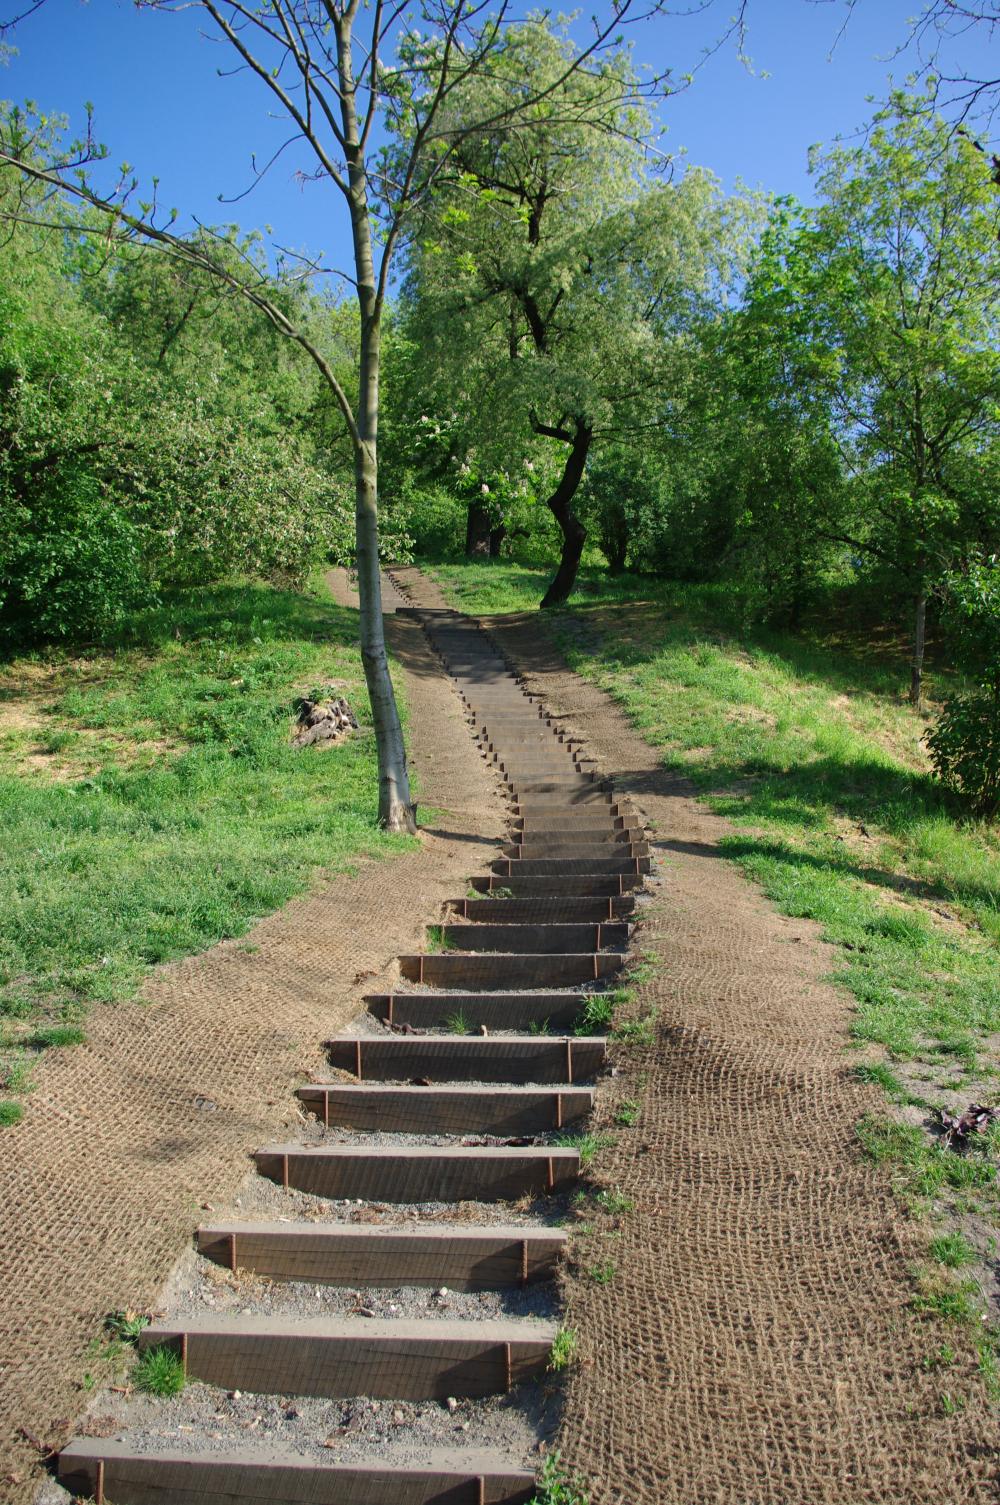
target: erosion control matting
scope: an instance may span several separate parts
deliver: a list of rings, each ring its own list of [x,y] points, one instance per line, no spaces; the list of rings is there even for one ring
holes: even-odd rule
[[[727,826],[697,802],[686,784],[669,774],[607,696],[568,670],[534,612],[486,623],[536,693],[655,827],[651,847],[668,866],[637,942],[655,966],[637,991],[636,1012],[658,1009],[652,1045],[616,1048],[616,1090],[638,1103],[637,1120],[598,1155],[594,1174],[632,1200],[635,1209],[615,1218],[594,1214],[594,1235],[577,1247],[576,1274],[567,1281],[568,1321],[579,1334],[579,1360],[570,1368],[561,1447],[584,1478],[592,1505],[858,1505],[947,1505],[1000,1499],[997,1418],[969,1360],[969,1339],[914,1311],[911,1271],[927,1244],[894,1203],[884,1174],[861,1160],[855,1136],[860,1117],[884,1107],[877,1092],[853,1080],[846,1046],[853,1000],[823,981],[835,962],[814,924],[781,917],[721,855],[718,843]],[[941,1345],[952,1341],[963,1357],[954,1369],[937,1367]],[[965,1408],[951,1415],[942,1393],[960,1391]],[[603,1284],[586,1272],[604,1262],[614,1271]],[[402,572],[415,600],[418,578]]]
[[[405,677],[411,747],[425,805],[439,812],[412,852],[361,865],[355,876],[338,876],[256,926],[247,937],[154,973],[139,1003],[91,1010],[86,1045],[42,1058],[22,1124],[2,1131],[0,1178],[0,1501],[5,1505],[30,1501],[38,1478],[38,1451],[24,1433],[49,1446],[61,1443],[87,1400],[82,1378],[94,1361],[86,1352],[111,1309],[150,1306],[205,1206],[225,1204],[251,1169],[250,1153],[294,1124],[296,1081],[325,1064],[316,1045],[363,1010],[363,993],[394,987],[396,953],[421,945],[428,915],[456,893],[477,864],[484,873],[506,814],[495,785],[467,731],[460,701],[416,621],[391,619],[387,624],[391,650]],[[347,599],[340,575],[333,582],[342,601]]]

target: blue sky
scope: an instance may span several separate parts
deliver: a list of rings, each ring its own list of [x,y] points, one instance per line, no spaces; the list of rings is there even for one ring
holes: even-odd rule
[[[218,78],[217,69],[230,63],[225,48],[202,38],[196,8],[172,14],[136,12],[126,0],[49,0],[11,37],[19,52],[0,73],[0,97],[35,100],[44,110],[63,113],[79,126],[87,99],[94,104],[98,138],[107,144],[115,163],[127,158],[145,179],[158,173],[163,201],[212,224],[233,218],[246,227],[272,225],[280,243],[326,254],[334,263],[347,252],[346,222],[338,195],[329,186],[295,182],[296,159],[285,157],[250,197],[231,207],[219,205],[218,193],[237,194],[250,182],[250,153],[268,156],[283,137],[259,82],[249,77]],[[867,96],[884,92],[889,71],[902,81],[907,61],[890,58],[920,0],[861,0],[838,40],[846,12],[843,0],[751,0],[749,47],[756,73],[750,74],[728,47],[708,61],[689,90],[665,104],[662,114],[670,149],[686,148],[689,161],[713,169],[728,187],[737,181],[810,199],[811,186],[806,169],[808,147],[858,127],[870,112]],[[725,2],[708,18],[659,17],[630,30],[637,62],[687,71],[726,18]]]

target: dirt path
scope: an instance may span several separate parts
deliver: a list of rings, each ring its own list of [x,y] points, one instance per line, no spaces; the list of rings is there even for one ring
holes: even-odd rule
[[[615,1274],[605,1285],[579,1272],[567,1282],[570,1321],[580,1334],[581,1356],[568,1389],[563,1448],[590,1484],[591,1504],[803,1505],[887,1501],[926,1505],[1000,1499],[996,1419],[968,1357],[948,1371],[933,1368],[940,1344],[970,1345],[912,1310],[909,1271],[923,1246],[887,1194],[884,1178],[858,1157],[854,1125],[880,1098],[852,1078],[844,1051],[852,1000],[823,982],[834,958],[811,923],[783,918],[721,857],[717,843],[727,828],[669,774],[607,696],[568,670],[533,614],[491,619],[493,634],[551,710],[565,713],[593,754],[651,822],[665,877],[637,944],[654,958],[655,971],[639,988],[640,1004],[658,1009],[655,1045],[619,1050],[616,1091],[639,1102],[638,1122],[599,1157],[599,1176],[636,1204],[609,1236],[584,1245],[578,1264],[611,1259]],[[958,1389],[967,1399],[965,1412],[948,1416],[941,1393]]]
[[[256,926],[249,936],[158,972],[143,992],[146,1004],[92,1009],[86,1046],[42,1060],[23,1123],[2,1133],[0,1180],[0,1502],[15,1505],[31,1500],[38,1477],[37,1454],[18,1432],[22,1427],[47,1444],[61,1443],[85,1402],[86,1349],[110,1309],[151,1305],[209,1198],[218,1211],[248,1175],[250,1152],[293,1120],[292,1086],[320,1062],[319,1043],[351,1020],[375,977],[389,979],[397,953],[416,949],[428,919],[481,859],[484,871],[504,818],[494,784],[467,733],[459,701],[415,622],[387,621],[391,650],[402,669],[410,712],[409,736],[423,803],[438,811],[413,852],[361,866],[356,876],[338,876]],[[330,580],[338,599],[350,605],[340,576]]]

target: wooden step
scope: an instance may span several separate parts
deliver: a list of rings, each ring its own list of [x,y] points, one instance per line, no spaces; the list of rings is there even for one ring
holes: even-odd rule
[[[624,860],[612,854],[605,856],[589,856],[585,858],[498,858],[491,865],[492,871],[502,877],[583,876],[620,873],[641,875],[650,872],[652,860],[646,855]]]
[[[531,988],[570,987],[612,976],[623,967],[624,957],[620,952],[568,953],[488,953],[442,952],[398,957],[401,976],[409,981],[441,988],[494,987],[505,989],[520,987]]]
[[[547,1194],[571,1185],[579,1173],[579,1152],[572,1146],[393,1146],[288,1143],[263,1147],[253,1155],[259,1173],[285,1187],[336,1200],[351,1198],[395,1203],[433,1201],[448,1202],[515,1200],[526,1194]]]
[[[509,836],[510,843],[520,844],[557,841],[593,845],[612,843],[623,843],[645,840],[645,834],[638,825],[625,826],[621,825],[584,823],[572,817],[557,824],[543,825],[532,822],[526,825],[522,819],[516,820]]]
[[[448,901],[449,910],[472,922],[508,926],[520,926],[528,923],[543,924],[576,924],[615,921],[626,922],[636,909],[634,895],[616,895],[586,897],[556,896],[531,898],[459,899]]]
[[[600,862],[622,863],[634,858],[649,856],[649,846],[645,840],[630,834],[628,840],[589,841],[571,836],[550,838],[528,835],[523,842],[505,844],[501,849],[501,857],[517,860],[596,860]]]
[[[459,952],[520,952],[533,954],[578,953],[627,947],[631,930],[629,922],[603,919],[593,923],[488,923],[446,924],[435,927],[445,948]]]
[[[559,1089],[530,1086],[440,1087],[376,1084],[313,1083],[300,1088],[296,1094],[305,1107],[323,1121],[324,1125],[376,1132],[514,1135],[534,1134],[562,1128],[585,1118],[593,1109],[593,1089],[575,1087]]]
[[[349,1318],[295,1319],[220,1314],[149,1325],[138,1338],[140,1350],[167,1345],[182,1353],[190,1377],[219,1387],[268,1394],[417,1400],[505,1393],[518,1383],[544,1373],[557,1330],[552,1324],[511,1319],[487,1321],[440,1319],[408,1320]]]
[[[330,1065],[352,1073],[360,1080],[406,1081],[417,1076],[441,1083],[452,1081],[567,1083],[572,1084],[594,1077],[606,1063],[607,1043],[603,1037],[548,1036],[484,1037],[403,1035],[398,1037],[340,1037],[327,1043]],[[461,995],[444,995],[443,1001],[450,1005]]]
[[[86,1438],[70,1443],[59,1456],[59,1481],[74,1497],[105,1499],[119,1505],[269,1505],[527,1505],[536,1493],[533,1475],[498,1454],[459,1449],[427,1451],[416,1461],[395,1465],[388,1463],[317,1463],[271,1444],[232,1451],[195,1453],[180,1447],[138,1451],[127,1441]]]
[[[552,1279],[568,1238],[559,1228],[415,1224],[376,1226],[343,1224],[233,1222],[205,1225],[196,1231],[197,1252],[230,1270],[247,1269],[276,1280],[351,1287],[390,1288],[405,1286],[467,1290],[497,1289]]]
[[[504,875],[493,874],[474,877],[469,880],[471,887],[485,896],[496,892],[516,898],[594,896],[600,897],[631,893],[643,887],[643,876],[632,872],[614,873],[550,875]]]
[[[480,1035],[482,1030],[527,1031],[533,1026],[545,1025],[551,1029],[565,1030],[576,1024],[587,998],[581,993],[520,991],[511,993],[495,992],[457,994],[432,992],[376,994],[366,996],[364,1000],[372,1016],[388,1024],[415,1026],[420,1029],[453,1030],[457,1020],[465,1020],[460,1034]]]

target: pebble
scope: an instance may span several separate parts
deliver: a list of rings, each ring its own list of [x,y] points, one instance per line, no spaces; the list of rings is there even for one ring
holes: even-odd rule
[[[456,1398],[452,1397],[447,1397],[446,1404],[447,1408],[450,1413],[454,1413],[458,1407],[458,1402]]]

